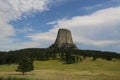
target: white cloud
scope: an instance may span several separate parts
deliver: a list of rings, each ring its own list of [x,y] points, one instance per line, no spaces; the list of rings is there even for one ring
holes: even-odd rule
[[[28,36],[29,37],[33,39],[34,40],[38,40],[36,41],[43,39],[49,41],[54,39],[54,41],[57,33],[57,30],[60,28],[66,28],[71,30],[74,38],[73,38],[76,43],[81,43],[89,45],[100,46],[98,47],[111,45],[116,44],[118,44],[116,45],[120,44],[120,15],[119,16],[120,12],[120,7],[115,7],[113,8],[109,8],[97,11],[90,15],[84,16],[76,16],[69,19],[64,19],[60,20],[47,23],[49,25],[54,25],[54,29],[53,29],[48,32],[36,34]]]
[[[89,11],[93,11],[107,8],[112,7],[116,7],[120,6],[120,0],[106,0],[106,2],[104,3],[94,5],[90,6],[85,6],[81,8],[81,9]]]
[[[13,42],[10,42],[6,44],[1,44],[2,47],[0,47],[2,51],[7,51],[12,49],[13,50],[19,49],[23,48],[21,49],[26,48],[35,48],[39,46],[41,46],[36,42],[17,42],[19,41],[15,42],[15,40],[13,44]]]
[[[114,23],[118,23],[120,20],[119,16],[120,17],[119,13],[120,15],[120,7],[116,7],[118,8],[113,8],[105,9],[98,11],[90,15],[84,16],[77,16],[73,17],[70,19],[64,19],[54,22],[51,23],[57,23],[59,27],[60,26],[67,27],[69,28],[70,26],[70,28],[74,26],[74,28],[77,27],[92,27],[90,26],[95,27],[102,27],[104,26],[99,26],[97,25],[104,24],[102,25],[107,24],[108,25],[112,23],[113,24]]]
[[[47,6],[52,7],[56,7],[64,4],[73,0],[49,0],[49,5]]]
[[[28,25],[26,26],[21,29],[16,29],[16,32],[19,33],[29,33],[34,31],[33,28],[32,28]]]
[[[53,29],[48,32],[40,33],[38,33],[31,35],[25,37],[31,38],[33,41],[39,41],[44,40],[49,42],[53,42],[55,40],[55,36],[57,36],[57,30],[60,28],[55,28]]]
[[[31,0],[1,0],[1,8],[2,12],[5,12],[3,13],[8,12],[7,15],[8,13],[9,17],[13,18],[11,19],[15,18],[19,18],[20,17],[22,13],[27,12],[29,12],[30,10],[37,10],[42,11],[47,10],[47,5],[46,7],[47,3],[47,0],[33,0],[35,1]],[[31,11],[32,12],[34,11]]]
[[[23,13],[27,13],[30,14],[36,12],[34,11],[39,11],[41,12],[49,9],[47,7],[48,1],[49,0],[0,0],[0,48],[2,49],[4,45],[9,44],[15,41],[11,38],[10,37],[16,34],[16,32],[13,26],[9,24],[9,21],[19,19],[20,17]],[[27,30],[28,32],[28,28],[25,28],[24,31],[25,31]],[[29,30],[30,32],[30,29]]]
[[[105,6],[102,4],[96,4],[98,5],[91,6],[87,6],[80,8],[86,10],[91,10]]]

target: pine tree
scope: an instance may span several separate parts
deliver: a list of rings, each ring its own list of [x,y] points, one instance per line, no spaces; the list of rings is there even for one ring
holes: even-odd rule
[[[24,73],[23,74],[24,76],[25,72],[29,72],[33,70],[34,69],[33,60],[29,58],[24,56],[20,61],[19,63],[16,71]]]

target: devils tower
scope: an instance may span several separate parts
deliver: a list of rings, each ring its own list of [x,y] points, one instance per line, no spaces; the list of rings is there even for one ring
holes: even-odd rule
[[[54,43],[55,44],[53,44],[49,47],[54,48],[77,48],[73,42],[72,35],[71,36],[71,31],[67,29],[59,29],[56,40]]]

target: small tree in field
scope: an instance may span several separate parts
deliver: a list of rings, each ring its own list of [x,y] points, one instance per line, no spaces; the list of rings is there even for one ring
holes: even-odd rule
[[[34,69],[33,60],[27,57],[23,57],[19,63],[16,71],[24,73],[23,74],[24,76],[25,72],[29,72],[33,70]]]

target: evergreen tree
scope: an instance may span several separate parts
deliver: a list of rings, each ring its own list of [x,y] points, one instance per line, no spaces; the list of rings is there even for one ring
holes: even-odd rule
[[[24,76],[25,72],[29,72],[33,70],[34,69],[33,60],[29,58],[24,56],[20,61],[19,63],[16,71],[24,73],[23,74]]]

